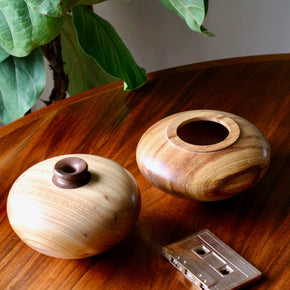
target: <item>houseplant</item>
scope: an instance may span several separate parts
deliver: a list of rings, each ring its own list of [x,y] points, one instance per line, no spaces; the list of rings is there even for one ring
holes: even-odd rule
[[[146,71],[136,64],[133,57],[112,26],[105,20],[93,12],[91,5],[107,0],[0,0],[0,121],[6,124],[24,115],[40,97],[46,82],[44,62],[43,57],[46,57],[54,73],[55,86],[50,97],[49,104],[65,97],[67,90],[72,95],[96,86],[114,81],[118,79],[124,81],[124,89],[132,90],[142,86],[146,81]],[[163,5],[176,13],[183,18],[189,27],[193,30],[208,35],[212,35],[202,25],[208,9],[208,0],[159,0]]]

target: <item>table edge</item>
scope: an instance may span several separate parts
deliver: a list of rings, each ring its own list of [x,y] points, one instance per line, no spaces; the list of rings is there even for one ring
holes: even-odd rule
[[[169,76],[174,74],[188,72],[188,71],[204,69],[244,63],[249,63],[271,61],[290,60],[290,53],[283,54],[275,54],[257,55],[237,57],[214,60],[202,62],[194,63],[182,66],[179,66],[153,72],[147,74],[148,78],[148,81],[160,78]],[[75,95],[71,96],[64,100],[59,101],[46,107],[40,109],[14,121],[0,128],[0,138],[8,134],[24,125],[36,120],[40,119],[44,114],[48,114],[72,104],[76,103],[81,100],[92,97],[92,92],[94,95],[118,89],[122,91],[123,89],[123,81],[117,81],[112,83],[97,87]]]

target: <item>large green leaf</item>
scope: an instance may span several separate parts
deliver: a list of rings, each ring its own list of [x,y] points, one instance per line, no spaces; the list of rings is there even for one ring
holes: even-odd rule
[[[0,62],[1,62],[7,58],[9,57],[9,55],[0,45]]]
[[[72,20],[70,14],[66,19],[66,20],[60,35],[61,36],[62,54],[63,59],[64,63],[64,68],[65,72],[68,76],[69,82],[68,92],[72,95],[85,91],[92,88],[112,82],[117,79],[106,73],[100,66],[94,58],[86,54],[79,45],[77,37]]]
[[[204,21],[208,8],[208,0],[159,0],[162,4],[179,15],[182,19],[184,19],[187,24],[191,29],[200,33],[203,33],[209,36],[213,36],[214,34],[210,32],[204,27],[203,28],[202,24]]]
[[[6,124],[19,118],[25,114],[34,104],[38,99],[45,85],[46,78],[43,57],[39,48],[30,54],[28,57],[21,58],[10,56],[7,59],[0,63],[0,121]]]
[[[63,24],[64,17],[59,17],[59,18],[43,15],[35,11],[27,5],[24,0],[0,0],[0,45],[8,52],[12,55],[20,57],[28,55],[33,49],[50,41],[58,35]]]
[[[73,20],[77,33],[79,42],[83,50],[89,55],[95,58],[96,60],[106,72],[115,77],[124,81],[124,88],[129,90],[134,89],[146,83],[147,77],[145,70],[139,67],[134,60],[131,54],[112,26],[105,20],[83,6],[77,6],[72,9],[73,15]]]
[[[38,12],[42,14],[57,17],[61,16],[70,11],[73,6],[78,5],[90,5],[105,1],[107,0],[26,0],[29,6],[36,10]]]

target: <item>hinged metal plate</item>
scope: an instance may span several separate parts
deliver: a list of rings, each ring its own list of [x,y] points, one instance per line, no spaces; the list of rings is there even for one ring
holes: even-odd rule
[[[200,289],[223,290],[237,289],[261,277],[262,273],[243,258],[227,245],[219,239],[212,233],[208,230],[204,230],[167,246],[163,247],[163,254],[169,261],[175,267],[186,277]]]

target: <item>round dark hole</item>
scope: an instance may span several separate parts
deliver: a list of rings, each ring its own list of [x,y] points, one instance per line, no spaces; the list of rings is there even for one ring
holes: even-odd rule
[[[67,174],[76,172],[76,169],[72,166],[67,164],[63,164],[57,168],[58,170],[64,173],[68,173]]]
[[[216,122],[210,121],[203,120],[199,121],[193,121],[180,126],[177,130],[177,135],[184,141],[191,144],[196,145],[209,145],[219,143],[227,137],[229,133],[228,129],[224,126]]]
[[[204,255],[206,253],[205,250],[201,249],[198,249],[196,252],[200,255]]]
[[[223,275],[228,275],[230,273],[229,270],[225,269],[222,269],[221,272]]]

